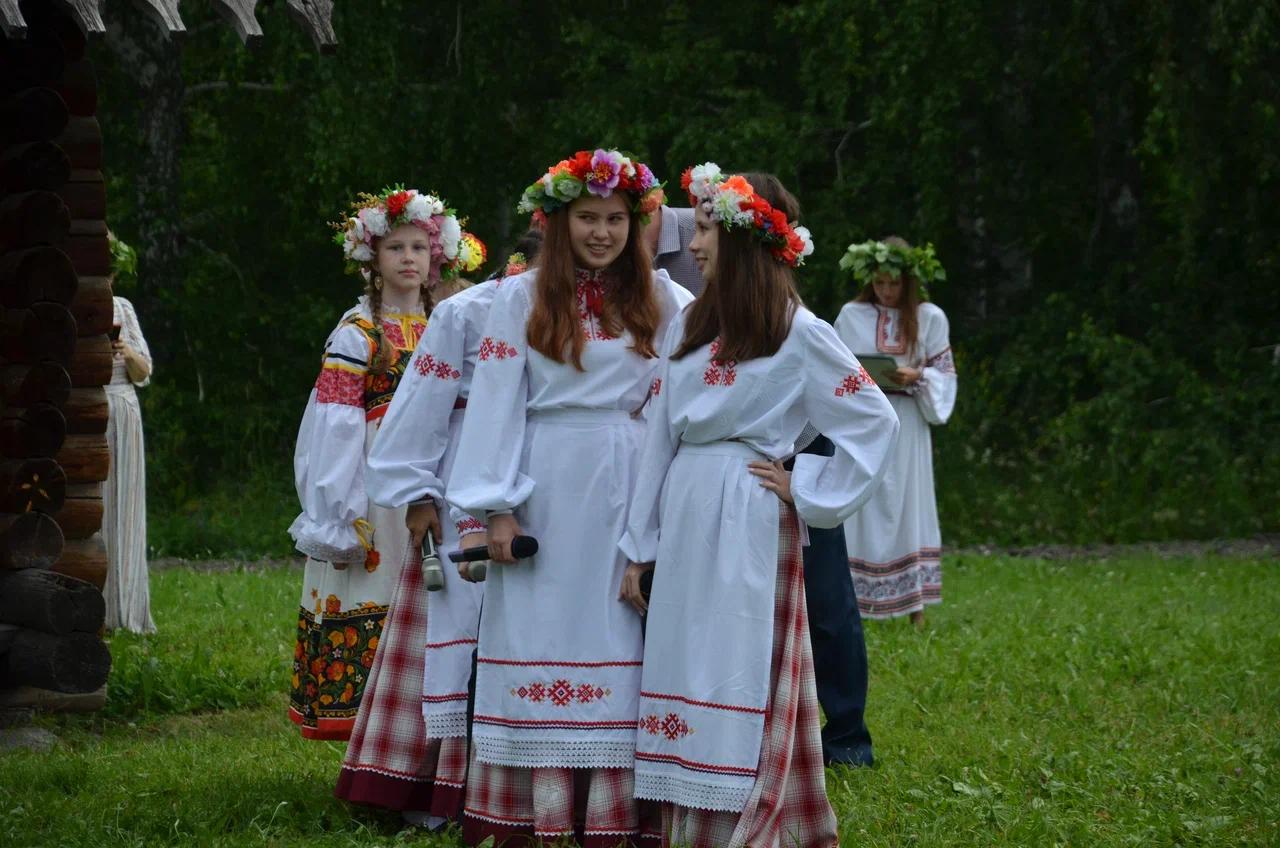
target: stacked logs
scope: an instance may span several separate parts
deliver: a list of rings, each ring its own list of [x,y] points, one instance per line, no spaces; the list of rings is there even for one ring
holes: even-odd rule
[[[106,615],[102,593],[107,571],[106,551],[100,533],[102,521],[101,483],[109,471],[105,385],[111,379],[112,357],[108,335],[113,319],[100,130],[96,117],[97,93],[94,69],[85,55],[85,36],[72,20],[51,4],[23,4],[29,27],[24,40],[0,40],[0,690],[20,686],[72,693],[94,691],[105,683],[111,659],[99,636]]]

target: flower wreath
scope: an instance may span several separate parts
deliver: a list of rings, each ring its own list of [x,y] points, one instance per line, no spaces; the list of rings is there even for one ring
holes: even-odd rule
[[[478,268],[485,258],[485,248],[477,238],[465,232],[455,210],[447,207],[439,197],[397,185],[382,190],[378,195],[360,193],[351,205],[350,215],[343,221],[333,224],[338,229],[334,242],[342,247],[348,273],[358,273],[368,281],[372,273],[375,254],[374,240],[386,235],[398,226],[411,223],[427,233],[431,244],[431,265],[428,278],[432,283],[454,278],[464,270]]]
[[[514,276],[526,272],[529,266],[528,261],[524,253],[518,251],[511,254],[508,258],[503,272],[502,277]]]
[[[607,198],[617,191],[626,192],[632,199],[632,212],[639,215],[642,223],[647,223],[649,217],[665,200],[662,185],[646,165],[615,149],[597,149],[593,151],[582,150],[551,167],[540,179],[525,188],[516,210],[523,214],[549,214],[567,205],[586,191],[590,195]]]
[[[839,261],[839,267],[850,272],[861,289],[872,281],[878,273],[885,272],[901,277],[910,276],[916,280],[920,299],[928,299],[928,284],[946,279],[945,271],[936,257],[933,244],[927,243],[921,247],[905,247],[880,241],[871,240],[861,243],[851,244]]]
[[[748,181],[740,175],[725,177],[715,163],[709,162],[687,168],[681,177],[681,185],[688,193],[691,205],[702,208],[712,219],[718,221],[727,229],[749,226],[768,247],[776,259],[794,268],[802,266],[805,258],[813,252],[814,246],[809,230],[786,220],[786,216],[758,194]]]

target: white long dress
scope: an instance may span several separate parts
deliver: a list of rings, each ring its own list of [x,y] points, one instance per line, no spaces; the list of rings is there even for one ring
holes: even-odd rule
[[[369,495],[375,503],[394,509],[429,498],[446,507],[445,483],[452,469],[485,323],[498,283],[492,281],[478,284],[441,302],[432,312],[427,331],[412,360],[369,455],[367,468]],[[459,539],[468,533],[485,531],[483,523],[457,508],[441,510],[443,537],[437,548],[444,566],[445,588],[426,593],[427,621],[421,710],[429,738],[465,737],[468,733],[467,706],[472,654],[477,642],[483,585],[463,581],[446,555],[457,548]]]
[[[634,562],[656,561],[648,618],[636,762],[636,796],[704,810],[743,812],[757,782],[786,774],[786,769],[760,760],[765,733],[781,733],[794,743],[798,733],[820,751],[813,676],[796,696],[814,702],[812,726],[766,731],[771,705],[770,659],[774,647],[775,593],[779,579],[780,500],[747,471],[749,461],[786,458],[808,422],[832,439],[835,456],[797,455],[790,485],[799,517],[815,527],[835,527],[874,495],[899,429],[889,403],[827,323],[800,307],[785,342],[774,355],[741,362],[719,360],[719,340],[679,358],[665,360],[652,405],[638,485],[620,548]],[[683,318],[674,322],[664,348],[671,353],[683,334]],[[798,655],[809,656],[806,630]],[[819,760],[816,793],[822,796]],[[781,796],[782,786],[765,790]]]
[[[642,646],[640,619],[631,608],[616,600],[626,562],[617,549],[633,484],[644,425],[633,413],[644,404],[658,360],[631,352],[629,334],[612,338],[589,311],[580,312],[586,342],[582,357],[583,371],[547,358],[527,345],[526,335],[537,271],[502,280],[485,327],[458,453],[446,491],[452,503],[478,516],[512,510],[525,533],[539,539],[540,552],[529,560],[489,569],[479,638],[473,740],[478,761],[514,767],[631,768],[633,761]],[[653,276],[661,311],[660,340],[670,319],[692,297],[661,271]],[[579,274],[579,303],[586,285],[600,282]]]
[[[375,374],[370,370],[377,344],[367,305],[345,316],[327,342],[321,372],[311,393],[299,431],[294,460],[295,483],[302,510],[289,529],[298,550],[308,555],[299,606],[289,714],[307,739],[346,740],[351,733],[408,542],[403,510],[389,510],[370,503],[365,486],[365,456],[426,322],[422,314],[383,314],[381,331],[396,352],[386,373]]]
[[[845,305],[835,323],[836,332],[854,353],[890,353],[900,365],[924,369],[921,381],[907,390],[887,393],[903,427],[884,482],[865,507],[844,524],[850,565],[862,617],[882,619],[906,615],[941,601],[941,535],[937,512],[933,472],[931,427],[946,423],[953,410],[957,388],[957,376],[949,340],[948,320],[942,310],[928,301],[918,306],[918,343],[910,354],[900,334],[900,311],[870,303],[855,302]]]
[[[114,355],[111,381],[105,388],[109,411],[107,435],[111,458],[110,471],[103,485],[103,538],[107,549],[108,569],[104,590],[106,602],[105,628],[120,628],[141,633],[153,633],[156,629],[149,608],[149,584],[146,539],[145,449],[140,407],[135,388],[149,385],[152,360],[132,304],[125,298],[113,297],[114,324],[121,326],[120,339],[134,349],[147,364],[148,376],[136,383],[130,380],[123,355]]]

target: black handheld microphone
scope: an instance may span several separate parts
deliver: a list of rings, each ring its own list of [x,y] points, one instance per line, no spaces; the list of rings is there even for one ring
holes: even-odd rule
[[[448,556],[452,562],[478,562],[490,559],[488,546],[475,546],[450,552]],[[539,546],[536,538],[529,536],[516,536],[512,541],[511,547],[513,556],[517,559],[524,559],[534,556],[538,551]]]

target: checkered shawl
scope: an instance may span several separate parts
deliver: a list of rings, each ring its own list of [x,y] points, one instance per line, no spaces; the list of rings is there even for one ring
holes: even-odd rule
[[[548,842],[568,836],[584,848],[611,848],[656,843],[656,827],[650,827],[642,834],[641,811],[648,811],[647,819],[656,826],[656,811],[650,802],[638,802],[633,798],[634,776],[633,770],[616,768],[575,769],[562,767],[524,768],[481,763],[472,758],[463,823],[464,841],[473,846],[492,835],[497,845],[510,838],[520,845],[540,839]]]
[[[421,698],[427,628],[426,621],[427,593],[422,580],[420,552],[409,543],[403,565],[343,763],[334,795],[351,802],[397,810],[431,810],[442,741],[427,738],[421,711]],[[455,767],[449,779],[457,780]]]
[[[785,848],[829,848],[837,845],[837,822],[826,793],[818,707],[804,591],[799,526],[794,508],[784,503],[781,508],[770,691],[758,775],[744,810],[740,813],[694,809],[661,803],[662,845],[684,848],[738,848],[742,846],[781,846]]]

